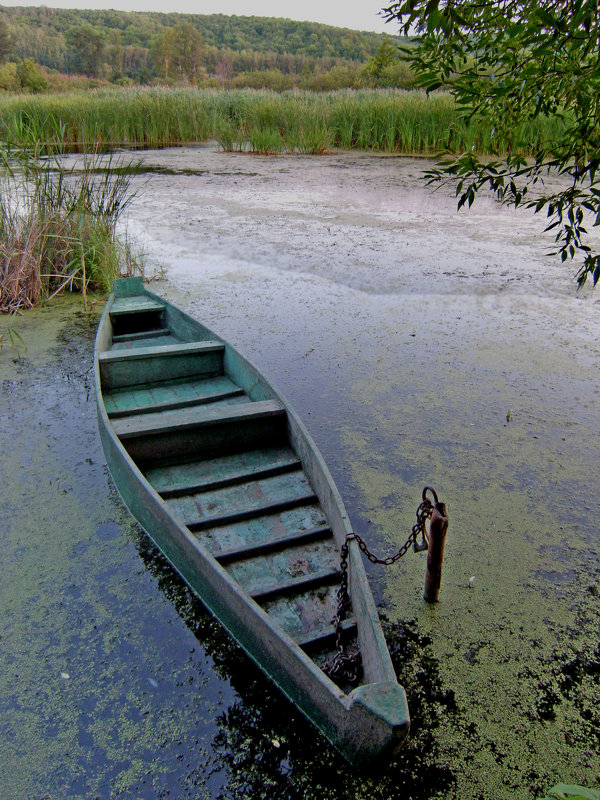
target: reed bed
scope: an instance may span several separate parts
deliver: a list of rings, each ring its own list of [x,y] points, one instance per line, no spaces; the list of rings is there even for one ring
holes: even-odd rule
[[[83,164],[68,168],[59,156],[42,157],[41,151],[45,149],[59,150],[59,142],[42,144],[33,137],[26,144],[18,147],[4,143],[0,150],[0,312],[18,312],[66,290],[81,292],[87,309],[87,289],[106,291],[111,287],[113,279],[124,271],[132,272],[139,269],[132,258],[128,244],[117,235],[116,228],[119,217],[133,198],[127,175],[99,169],[98,156],[84,157]]]
[[[297,91],[279,93],[249,90],[150,89],[106,90],[62,95],[8,96],[0,99],[0,140],[19,141],[23,127],[34,127],[42,142],[53,142],[58,137],[64,150],[73,152],[106,151],[120,147],[148,149],[193,144],[217,140],[225,150],[283,153],[321,153],[333,149],[353,149],[393,153],[429,155],[443,151],[462,152],[470,148],[480,153],[518,151],[527,155],[541,143],[553,139],[560,120],[541,118],[513,132],[510,140],[496,140],[486,125],[462,120],[449,94],[437,93],[429,96],[419,91],[385,90],[336,91],[328,94]]]

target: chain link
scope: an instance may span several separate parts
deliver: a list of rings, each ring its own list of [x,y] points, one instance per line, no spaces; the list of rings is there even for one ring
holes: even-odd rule
[[[357,683],[362,674],[361,653],[356,649],[349,650],[344,645],[344,631],[342,623],[346,612],[352,607],[348,591],[348,564],[349,542],[354,540],[362,552],[371,563],[389,566],[400,560],[412,546],[416,553],[428,548],[426,527],[426,521],[431,518],[435,506],[438,502],[437,493],[430,487],[424,487],[422,495],[422,501],[416,512],[416,521],[408,538],[396,554],[381,559],[371,552],[362,537],[353,532],[347,535],[340,551],[340,564],[341,580],[337,595],[337,612],[333,621],[336,631],[336,654],[324,664],[323,668],[328,677],[342,679],[351,684]],[[427,495],[430,491],[433,497],[433,504]],[[420,534],[421,542],[416,542]]]

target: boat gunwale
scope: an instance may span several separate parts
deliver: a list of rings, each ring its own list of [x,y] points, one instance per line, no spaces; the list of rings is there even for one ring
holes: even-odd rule
[[[134,513],[114,475],[113,480],[122,499],[175,569],[249,656],[258,666],[269,674],[280,689],[305,715],[315,723],[351,762],[353,758],[345,751],[343,738],[353,734],[343,729],[352,723],[352,715],[345,714],[361,696],[381,686],[404,691],[398,683],[381,628],[359,548],[354,540],[349,541],[349,582],[353,601],[361,606],[360,610],[355,608],[359,646],[363,655],[375,648],[375,672],[379,673],[373,681],[365,669],[365,683],[347,693],[334,683],[291,636],[284,631],[238,583],[200,540],[170,510],[166,502],[148,481],[116,434],[105,407],[100,377],[99,354],[106,351],[112,331],[110,312],[114,299],[113,293],[107,301],[99,323],[94,354],[95,377],[98,417],[103,440],[107,436],[111,451],[123,462],[125,480],[127,471],[148,496],[166,528],[175,528],[178,539],[171,540],[173,545],[184,559],[203,562],[204,566],[238,603],[248,608],[260,623],[267,641],[270,635],[277,637],[274,646],[278,652],[283,646],[289,653],[293,663],[304,675],[305,692],[316,681],[324,695],[321,705],[325,704],[327,697],[339,704],[337,734],[329,735],[331,713],[322,707],[317,715],[322,715],[321,723],[298,702],[298,694],[286,690],[285,681],[277,679],[252,648],[200,590],[157,541],[147,522],[143,508]],[[338,547],[352,531],[350,520],[331,474],[311,436],[288,402],[250,361],[220,336],[162,298],[143,287],[143,292],[191,320],[198,330],[208,332],[212,340],[224,344],[224,363],[228,357],[244,365],[264,390],[282,403],[286,411],[291,443],[325,512]],[[408,730],[409,721],[407,708],[404,717],[390,723],[396,730],[401,729],[396,747],[402,742]],[[313,454],[317,464],[306,458],[306,452]],[[323,497],[323,484],[329,496]],[[367,667],[372,674],[373,666]]]

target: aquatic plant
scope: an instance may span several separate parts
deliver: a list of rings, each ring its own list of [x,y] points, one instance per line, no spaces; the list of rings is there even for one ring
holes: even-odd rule
[[[0,142],[0,162],[2,169],[0,180],[0,311],[6,312],[34,306],[41,298],[50,298],[64,290],[81,291],[87,308],[87,289],[106,291],[121,272],[137,269],[127,243],[117,236],[116,228],[119,218],[134,196],[129,187],[129,178],[125,171],[111,169],[111,159],[104,159],[100,170],[100,156],[93,151],[79,163],[68,165],[62,156],[62,140],[67,126],[51,118],[43,123],[51,126],[52,137],[46,138],[36,120],[20,115],[18,122],[19,141],[15,143],[8,141]]]
[[[64,152],[85,152],[92,142],[99,152],[125,146],[132,148],[157,148],[218,140],[225,150],[246,150],[260,152],[322,152],[333,148],[371,150],[407,154],[435,154],[445,149],[458,153],[473,149],[482,153],[510,149],[525,155],[551,136],[562,121],[541,116],[511,132],[511,136],[502,141],[494,138],[492,127],[462,119],[451,96],[443,91],[428,95],[421,91],[387,90],[342,90],[326,93],[294,90],[280,93],[264,90],[214,90],[150,88],[144,89],[107,90],[59,95],[14,96],[0,99],[0,138],[21,142],[23,118],[36,127],[40,141],[47,145],[57,141]]]
[[[21,335],[14,327],[12,323],[12,319],[17,312],[13,310],[9,315],[9,322],[5,332],[0,331],[0,351],[2,350],[5,344],[5,336],[9,346],[14,349],[16,349],[18,354],[20,348],[25,348],[25,343]]]

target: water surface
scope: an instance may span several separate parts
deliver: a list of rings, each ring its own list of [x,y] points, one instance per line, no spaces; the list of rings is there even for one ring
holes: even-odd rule
[[[374,779],[358,778],[243,658],[213,624],[129,519],[111,485],[97,439],[88,375],[92,324],[67,308],[61,337],[36,362],[34,346],[14,365],[3,350],[3,441],[8,442],[2,478],[11,524],[4,535],[8,565],[1,593],[3,670],[4,782],[16,797],[56,796],[68,782],[72,797],[208,797],[531,798],[558,782],[600,784],[598,555],[599,301],[591,292],[577,293],[568,267],[545,255],[550,246],[542,221],[484,199],[470,212],[457,212],[450,188],[433,194],[418,182],[422,161],[354,154],[266,158],[199,147],[144,154],[151,172],[135,179],[143,189],[129,212],[129,229],[164,276],[153,287],[240,348],[288,398],[317,441],[340,487],[356,529],[384,554],[398,549],[409,533],[424,484],[434,485],[451,516],[440,604],[431,608],[421,601],[425,557],[409,554],[395,569],[369,569],[401,681],[406,685],[415,725],[412,738],[396,764]]]

